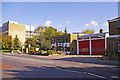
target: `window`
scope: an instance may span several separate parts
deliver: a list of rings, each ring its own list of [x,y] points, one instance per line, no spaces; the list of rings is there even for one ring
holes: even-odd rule
[[[118,52],[120,52],[120,40],[118,40]]]
[[[26,36],[30,36],[30,34],[26,34]]]
[[[74,51],[74,48],[72,48],[72,51]]]
[[[118,28],[120,28],[120,21],[118,24]]]
[[[8,29],[8,26],[5,27],[0,30],[2,30]]]

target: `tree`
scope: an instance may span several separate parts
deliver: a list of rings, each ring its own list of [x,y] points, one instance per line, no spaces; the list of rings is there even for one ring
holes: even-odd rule
[[[2,33],[0,31],[0,51],[2,48]]]
[[[81,31],[85,34],[94,34],[94,29],[90,29],[92,30],[88,29],[86,30]]]
[[[12,50],[13,40],[12,36],[10,34],[8,37],[8,41],[7,39],[8,43],[8,49],[11,50]]]
[[[14,45],[13,46],[15,50],[20,49],[20,45],[21,47],[20,42],[20,41],[17,35],[16,35],[13,42],[14,42]]]
[[[35,48],[36,46],[36,42],[35,38],[28,38],[25,42],[25,47],[28,47],[30,43],[31,47],[33,47]]]
[[[3,33],[2,35],[2,49],[7,49],[11,50],[12,49],[13,39],[11,35],[7,36],[6,37]]]
[[[58,30],[57,35],[63,35],[66,34],[62,31],[59,31]]]
[[[42,26],[39,26],[39,28],[38,26],[36,30],[35,28],[35,31],[44,32],[42,31],[46,28]]]
[[[65,34],[67,34],[67,31],[65,26]]]
[[[100,29],[100,33],[104,33],[104,30],[102,29]]]
[[[7,38],[3,33],[2,35],[2,49],[7,49],[8,47]]]
[[[56,29],[52,27],[45,27],[45,31],[44,32],[46,40],[51,40],[52,35],[53,36],[56,36],[57,34],[57,29]]]
[[[40,46],[40,49],[45,50],[51,49],[51,38],[52,36],[61,35],[65,34],[65,33],[61,31],[56,31],[58,30],[52,27],[51,27],[43,26],[45,27],[40,26],[34,31],[38,31],[39,32],[39,36],[37,36],[35,37],[36,43],[36,44]]]

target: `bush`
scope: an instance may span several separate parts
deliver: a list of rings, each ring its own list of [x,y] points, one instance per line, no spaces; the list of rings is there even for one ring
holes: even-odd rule
[[[50,50],[48,50],[47,53],[47,55],[51,55],[55,53],[54,51]]]
[[[34,47],[30,47],[30,51],[34,51]]]
[[[40,50],[39,54],[40,53],[41,55],[44,51],[45,50]]]
[[[28,51],[30,52],[28,53],[33,55],[34,53],[34,51]]]
[[[40,52],[36,51],[36,55],[40,54],[38,53]]]
[[[21,51],[22,53],[22,49],[18,49]]]
[[[5,53],[10,53],[12,51],[10,50],[0,50]]]
[[[57,51],[57,54],[63,54],[65,52],[61,51]]]
[[[13,53],[16,53],[17,51],[18,50],[13,50]]]

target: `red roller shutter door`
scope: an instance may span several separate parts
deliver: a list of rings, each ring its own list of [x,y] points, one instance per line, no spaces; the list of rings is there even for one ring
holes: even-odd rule
[[[85,41],[79,41],[79,54],[88,54],[89,55],[90,54],[89,49],[89,40]]]
[[[98,40],[92,40],[92,55],[95,55],[93,54],[98,55],[104,55],[105,45],[105,39],[100,39]]]

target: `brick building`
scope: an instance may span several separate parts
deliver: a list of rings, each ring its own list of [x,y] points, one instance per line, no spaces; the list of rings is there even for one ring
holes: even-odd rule
[[[108,40],[108,47],[109,55],[109,59],[120,59],[119,56],[120,58],[120,17],[115,18],[110,20],[108,20],[109,24],[109,34],[110,36]]]
[[[67,54],[77,54],[77,38],[78,36],[82,36],[84,34],[64,34],[66,35],[62,35],[54,36],[51,38],[52,50],[61,51],[63,51]]]
[[[107,38],[109,37],[109,33],[107,32],[103,33],[99,33],[93,34],[89,34],[78,37],[77,44],[77,54],[86,55],[104,55],[104,52],[107,48]]]

